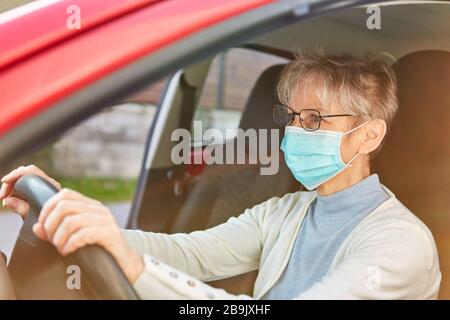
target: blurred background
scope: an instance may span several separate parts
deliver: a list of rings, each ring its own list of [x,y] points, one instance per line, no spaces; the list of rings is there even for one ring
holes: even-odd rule
[[[33,0],[2,0],[0,3],[0,12],[8,10],[22,5],[28,3],[33,2]]]

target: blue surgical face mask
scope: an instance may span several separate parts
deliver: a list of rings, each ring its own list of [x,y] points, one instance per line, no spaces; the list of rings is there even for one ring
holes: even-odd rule
[[[347,164],[342,159],[340,150],[343,136],[352,132],[365,125],[366,122],[346,132],[324,130],[308,131],[302,128],[287,125],[281,145],[281,149],[284,153],[286,163],[297,180],[301,183],[309,190],[313,190],[318,186],[329,180],[350,166],[352,161],[358,157],[359,153],[354,156]]]

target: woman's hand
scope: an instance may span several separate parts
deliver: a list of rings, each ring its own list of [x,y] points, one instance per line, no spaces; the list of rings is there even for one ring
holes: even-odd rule
[[[108,208],[98,201],[87,197],[75,191],[68,189],[63,189],[45,203],[40,213],[38,221],[33,227],[33,231],[40,239],[48,241],[52,243],[62,255],[67,255],[85,246],[96,244],[101,246],[111,254],[124,272],[130,283],[134,283],[142,272],[144,268],[144,263],[141,257],[130,248],[123,237],[119,228],[113,216],[110,212]]]
[[[33,165],[27,166],[22,166],[12,171],[1,179],[2,185],[0,189],[0,200],[2,200],[2,205],[21,215],[24,220],[27,216],[29,211],[29,204],[25,201],[11,195],[15,184],[17,180],[23,176],[28,175],[36,175],[40,176],[48,181],[52,184],[59,190],[61,189],[61,185],[57,181],[50,177],[46,174],[40,169]]]
[[[99,201],[86,197],[79,193],[68,189],[62,189],[60,184],[34,165],[20,167],[12,171],[1,179],[2,185],[0,189],[0,199],[3,205],[26,218],[29,210],[29,203],[12,195],[13,188],[16,181],[23,176],[32,174],[40,176],[50,182],[60,191],[46,202],[41,211],[38,222],[33,227],[33,231],[40,239],[51,242],[62,255],[67,255],[86,245],[97,244],[101,246],[113,256],[131,283],[135,282],[144,268],[143,259],[129,248],[122,236],[120,230],[108,208],[102,205]]]

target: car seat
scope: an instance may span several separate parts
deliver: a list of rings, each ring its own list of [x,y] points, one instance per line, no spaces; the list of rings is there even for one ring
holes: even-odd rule
[[[393,191],[399,200],[421,219],[425,222],[432,232],[437,245],[441,269],[443,276],[441,284],[440,298],[450,299],[450,140],[450,52],[444,51],[420,51],[403,56],[394,66],[398,84],[399,110],[382,150],[373,162],[373,170],[379,174],[381,182]]]

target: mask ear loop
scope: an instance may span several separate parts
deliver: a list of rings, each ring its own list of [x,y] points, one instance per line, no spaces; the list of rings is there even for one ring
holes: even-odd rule
[[[357,153],[351,160],[347,162],[346,166],[350,167],[354,164],[351,163],[359,156],[360,156],[360,153]]]
[[[352,129],[342,134],[344,135],[348,134],[356,130],[365,125],[370,121],[368,119],[367,121]]]
[[[343,135],[345,135],[354,131],[365,125],[369,122],[369,120],[356,127],[344,133]],[[360,156],[360,153],[357,153],[351,160],[347,162],[346,166],[350,167],[352,166],[352,162],[359,156]]]

